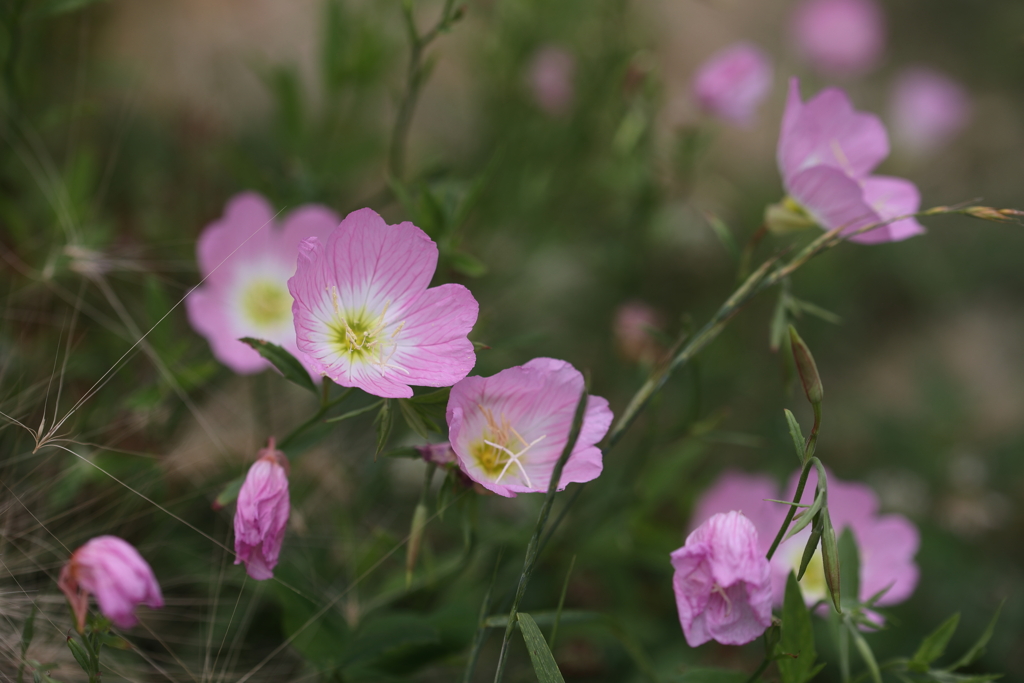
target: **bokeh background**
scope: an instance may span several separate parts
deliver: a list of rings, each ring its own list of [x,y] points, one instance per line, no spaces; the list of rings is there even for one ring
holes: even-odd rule
[[[105,383],[63,426],[69,451],[35,447],[31,433],[5,420],[0,433],[0,673],[13,677],[22,623],[35,603],[42,611],[31,653],[41,661],[58,660],[57,680],[79,680],[63,641],[71,622],[53,580],[70,549],[102,532],[134,541],[156,569],[169,604],[129,635],[137,651],[111,654],[106,680],[235,681],[255,669],[251,680],[456,680],[461,675],[483,595],[492,584],[495,614],[509,602],[538,503],[532,495],[509,501],[468,491],[428,527],[419,582],[406,591],[402,545],[422,479],[422,463],[394,458],[374,459],[371,419],[342,423],[293,460],[293,516],[277,581],[258,586],[231,564],[230,515],[209,506],[223,484],[243,471],[268,435],[285,433],[315,410],[314,401],[272,373],[238,378],[216,362],[177,304],[198,279],[194,240],[235,192],[255,189],[281,210],[316,201],[343,213],[368,205],[393,222],[413,218],[443,245],[437,281],[463,282],[481,303],[477,374],[488,375],[539,355],[562,358],[589,372],[593,389],[619,413],[671,339],[702,324],[735,287],[738,258],[707,217],[718,216],[741,248],[760,226],[764,207],[783,194],[773,157],[788,77],[800,76],[805,97],[834,84],[889,124],[893,151],[881,171],[917,182],[926,207],[983,198],[986,205],[1024,208],[1024,6],[1016,0],[905,0],[884,2],[884,53],[866,73],[836,77],[818,73],[795,48],[791,23],[797,3],[741,0],[468,0],[463,17],[429,47],[430,73],[413,119],[403,178],[412,198],[401,203],[389,180],[387,154],[409,52],[399,0],[199,0],[159,1],[9,0],[4,5],[1,186],[0,410],[32,427],[63,414],[100,379]],[[908,516],[921,529],[920,582],[914,597],[890,611],[890,629],[868,637],[881,658],[908,654],[949,613],[963,613],[949,652],[965,650],[1005,598],[1002,620],[978,670],[1024,675],[1024,229],[955,217],[927,219],[928,235],[882,246],[841,245],[795,275],[792,292],[840,316],[840,325],[807,315],[796,322],[817,358],[827,395],[818,453],[839,477],[871,483],[887,510]],[[785,356],[768,348],[774,293],[752,303],[711,348],[675,377],[570,510],[534,578],[524,608],[553,610],[572,562],[564,606],[608,614],[607,621],[562,624],[554,652],[568,681],[682,680],[700,665],[753,671],[762,646],[687,648],[676,619],[668,553],[682,544],[693,500],[726,467],[770,473],[782,480],[794,469],[782,408],[810,418]],[[738,39],[757,43],[774,61],[775,83],[749,129],[718,122],[697,110],[689,87],[697,66]],[[963,86],[971,107],[961,129],[933,149],[917,150],[896,128],[892,92],[903,70],[916,65],[938,70]],[[652,308],[657,334],[640,350],[615,340],[616,311],[639,302]],[[516,645],[508,680],[534,680],[524,648]],[[490,680],[499,638],[492,632],[474,680]],[[414,10],[422,32],[435,22],[443,3],[421,0]],[[562,91],[545,94],[537,73],[545,61],[561,73]],[[264,665],[259,663],[328,602],[334,605]],[[822,622],[823,680],[840,680]],[[762,241],[761,257],[805,235]],[[392,445],[419,443],[400,425]]]

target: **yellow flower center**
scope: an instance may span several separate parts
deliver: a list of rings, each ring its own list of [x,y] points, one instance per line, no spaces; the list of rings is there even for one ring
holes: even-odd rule
[[[245,289],[242,296],[242,309],[247,319],[259,327],[272,328],[288,322],[291,318],[291,310],[292,298],[286,288],[281,283],[269,280],[256,280],[249,284]]]
[[[351,363],[359,362],[370,363],[378,366],[382,374],[388,368],[397,369],[407,373],[405,369],[388,363],[398,348],[395,340],[404,326],[404,321],[398,323],[389,334],[386,329],[389,325],[386,318],[390,302],[385,302],[383,309],[378,315],[373,315],[364,307],[356,311],[344,311],[341,306],[336,286],[331,292],[335,318],[329,325],[332,336],[331,342],[339,355],[346,356]]]
[[[470,454],[484,472],[498,483],[514,464],[522,476],[527,486],[533,486],[522,459],[532,447],[544,439],[546,435],[541,436],[531,442],[527,442],[509,422],[505,416],[501,415],[500,421],[495,419],[491,411],[487,407],[477,404],[487,421],[487,427],[479,440],[470,445]]]

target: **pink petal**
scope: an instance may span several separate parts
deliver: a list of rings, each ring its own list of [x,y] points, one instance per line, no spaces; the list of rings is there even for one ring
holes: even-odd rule
[[[879,118],[872,114],[856,112],[845,93],[837,88],[827,88],[805,103],[800,104],[799,83],[795,78],[790,81],[790,91],[777,153],[779,168],[785,184],[791,185],[795,176],[805,169],[821,165],[833,167],[854,178],[863,178],[889,154],[888,135]]]
[[[201,273],[206,279],[207,284],[230,279],[231,264],[246,261],[248,256],[265,254],[275,231],[275,213],[265,198],[255,192],[243,192],[229,199],[222,218],[205,227],[197,242],[197,257]]]
[[[736,470],[727,470],[711,486],[706,489],[696,503],[690,517],[689,529],[695,529],[716,514],[736,510],[741,512],[755,527],[759,541],[761,554],[766,553],[786,513],[786,506],[768,502],[764,499],[778,499],[780,495],[778,483],[768,475],[750,474]]]
[[[917,212],[920,206],[920,195],[915,184],[907,180],[900,178],[875,175],[862,180],[862,184],[865,201],[874,208],[882,220]],[[868,244],[903,240],[924,233],[926,229],[914,218],[906,218],[851,238],[851,241]]]
[[[414,303],[409,305],[402,327],[396,338],[398,348],[390,362],[403,370],[394,377],[405,384],[436,387],[450,386],[466,376],[475,364],[476,359],[474,346],[467,337],[477,320],[479,305],[467,288],[458,284],[446,284],[425,291]]]
[[[212,288],[198,288],[186,296],[185,305],[191,327],[204,336],[210,345],[214,356],[233,371],[239,374],[248,374],[260,371],[270,366],[254,349],[237,340],[244,335],[234,328],[225,310],[226,304],[216,296],[219,292]]]
[[[906,519],[897,515],[887,515],[877,519],[870,525],[856,532],[862,558],[860,597],[865,601],[884,588],[892,586],[877,603],[881,606],[896,604],[910,597],[917,585],[919,573],[914,557],[920,545],[920,536],[916,527]]]
[[[864,192],[860,184],[837,169],[827,166],[816,166],[798,173],[789,184],[787,188],[791,197],[804,208],[813,219],[822,227],[827,230],[844,227],[843,234],[849,234],[860,228],[881,220],[877,213],[868,205],[864,198]]]

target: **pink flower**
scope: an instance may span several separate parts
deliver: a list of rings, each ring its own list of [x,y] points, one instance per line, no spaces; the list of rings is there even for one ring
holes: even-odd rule
[[[473,481],[502,496],[515,497],[517,492],[546,492],[556,463],[566,445],[578,401],[584,386],[583,375],[565,361],[537,357],[522,366],[508,368],[491,377],[468,377],[452,387],[447,410],[450,440],[461,470]],[[596,445],[604,436],[611,424],[612,414],[604,397],[590,396],[578,440],[563,470],[558,486],[559,491],[569,483],[591,481],[602,472],[602,452]]]
[[[547,45],[538,50],[533,57],[528,70],[527,81],[536,102],[544,112],[552,116],[565,115],[571,107],[574,97],[574,78],[576,67],[575,57],[562,47]]]
[[[130,628],[136,624],[135,608],[142,603],[152,608],[164,607],[161,591],[150,566],[130,544],[118,537],[107,535],[93,538],[75,551],[60,573],[58,585],[69,601],[76,618],[78,631],[83,632],[90,594],[95,595],[100,611],[119,628]]]
[[[843,481],[828,473],[829,511],[837,536],[849,527],[857,541],[860,557],[860,600],[865,601],[884,588],[890,588],[877,604],[881,606],[896,604],[907,599],[915,590],[919,572],[914,560],[920,539],[916,527],[902,515],[879,515],[879,498],[869,486],[860,483]],[[748,516],[757,529],[762,556],[766,553],[779,529],[786,512],[786,505],[766,502],[765,498],[792,500],[800,472],[794,473],[785,492],[780,493],[778,485],[770,477],[730,471],[725,473],[708,489],[697,503],[690,519],[693,526],[719,512],[738,509]],[[810,530],[806,528],[781,544],[771,560],[773,594],[777,605],[781,605],[787,576],[798,568]],[[801,581],[801,587],[808,606],[827,598],[827,592],[819,549]],[[812,502],[817,479],[816,472],[812,469],[801,502],[808,504]]]
[[[248,575],[255,580],[269,579],[277,563],[290,511],[290,503],[288,485],[288,462],[283,452],[276,450],[272,436],[266,448],[259,451],[257,460],[249,470],[238,494],[236,514],[234,518],[236,565],[245,562]]]
[[[703,110],[737,125],[746,126],[750,124],[758,106],[769,93],[773,77],[772,67],[766,55],[757,47],[748,43],[738,43],[716,53],[698,69],[693,82],[693,91],[698,103]]]
[[[797,9],[794,15],[792,27],[796,44],[805,58],[815,69],[827,75],[842,76],[854,76],[868,72],[878,64],[885,47],[885,21],[881,9],[874,0],[806,0]]]
[[[615,340],[619,351],[626,359],[636,362],[651,363],[655,362],[663,350],[653,333],[661,327],[661,319],[657,311],[643,301],[631,301],[619,306],[616,311],[613,329]]]
[[[727,645],[741,645],[752,641],[762,634],[771,623],[772,592],[769,565],[759,547],[757,529],[741,512],[732,511],[713,515],[687,537],[685,545],[670,554],[674,570],[673,585],[681,624],[688,644],[693,648],[712,639]]]
[[[293,311],[299,351],[306,353],[315,371],[346,387],[354,386],[381,397],[412,397],[411,385],[439,387],[449,386],[466,376],[475,363],[474,347],[467,337],[477,318],[478,303],[463,285],[447,284],[428,289],[438,260],[438,247],[424,232],[409,222],[388,226],[378,214],[367,208],[350,213],[323,243],[314,236],[300,245],[297,272],[287,283],[294,300]]]
[[[876,116],[855,111],[845,93],[835,88],[826,89],[805,103],[801,101],[798,79],[793,78],[791,82],[777,150],[777,160],[786,190],[794,206],[783,203],[784,210],[803,212],[815,223],[828,230],[845,226],[844,234],[849,234],[868,225],[918,211],[921,197],[915,185],[905,179],[868,174],[890,153],[886,129]],[[925,232],[915,218],[906,218],[849,238],[862,244],[901,240]],[[774,205],[769,208],[767,220],[771,222]]]
[[[326,236],[339,222],[335,213],[319,205],[302,206],[288,213],[279,229],[273,209],[263,197],[252,191],[233,196],[226,205],[223,217],[207,226],[197,241],[197,256],[204,283],[189,294],[185,302],[190,322],[195,330],[207,338],[217,359],[237,373],[246,374],[260,371],[271,366],[257,352],[237,339],[248,336],[267,340],[282,346],[310,368],[309,363],[297,349],[291,309],[292,299],[287,288],[287,280],[294,273],[299,244],[303,239],[313,236]]]
[[[894,84],[891,101],[892,118],[897,141],[909,151],[916,154],[925,154],[934,151],[947,142],[967,124],[971,115],[971,102],[964,88],[958,83],[938,72],[924,67],[911,67],[901,72]]]

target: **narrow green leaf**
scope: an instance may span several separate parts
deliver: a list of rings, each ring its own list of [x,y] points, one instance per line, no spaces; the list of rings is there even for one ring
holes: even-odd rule
[[[93,673],[88,654],[82,646],[72,637],[67,640],[68,646],[77,662],[86,674],[91,674]]]
[[[488,267],[481,260],[474,256],[465,252],[455,252],[450,255],[450,263],[452,268],[457,272],[468,277],[476,278],[481,277],[488,272]]]
[[[28,617],[27,617],[23,626],[21,645],[20,644],[22,659],[30,646],[34,636],[34,623],[37,613],[37,609],[34,603]]]
[[[788,289],[783,286],[780,290],[779,296],[773,314],[770,327],[770,348],[773,353],[778,351],[781,346],[784,339],[789,320],[788,315],[788,304],[789,298]]]
[[[787,533],[784,540],[788,540],[808,526],[819,514],[822,510],[825,498],[820,491],[817,491],[813,502],[811,506],[801,513]]]
[[[237,499],[241,487],[245,479],[245,474],[228,482],[222,489],[213,502],[212,507],[215,511],[222,509]]]
[[[566,575],[556,611],[555,617],[549,641],[549,646],[553,648],[558,630],[571,575],[576,561],[576,555],[574,554],[568,569]]]
[[[740,251],[735,238],[730,229],[722,219],[712,212],[705,211],[704,216],[716,236],[734,260],[738,260],[740,256]]]
[[[386,399],[382,399],[363,407],[352,410],[338,416],[327,419],[325,422],[330,423],[339,422],[370,412],[385,404]]]
[[[399,398],[398,404],[404,420],[411,430],[425,440],[430,440],[431,436],[431,432],[440,433],[435,425],[419,413],[416,406],[407,399]]]
[[[859,550],[851,529],[847,527],[841,533],[838,544],[839,565],[843,568],[842,577],[842,592],[849,604],[855,604],[859,599],[859,580],[860,576],[859,569]]]
[[[605,615],[598,612],[583,610],[563,610],[559,619],[560,623],[588,623],[606,619]],[[536,624],[545,626],[555,624],[556,610],[547,610],[530,614]],[[506,628],[508,621],[508,614],[492,614],[484,620],[483,625],[488,628]]]
[[[390,437],[391,432],[393,428],[394,417],[390,399],[383,399],[382,405],[375,419],[375,423],[377,438],[376,448],[374,456],[376,458],[384,449]]]
[[[788,423],[789,431],[798,459],[801,464],[804,462],[805,450],[805,446],[806,442],[799,424],[792,412],[787,409],[783,409]]]
[[[299,386],[316,394],[319,393],[308,373],[299,361],[290,353],[282,347],[267,341],[244,336],[240,340],[254,349],[265,359],[269,361],[285,378]]]
[[[539,683],[564,683],[564,679],[558,668],[554,658],[542,633],[533,618],[527,613],[520,612],[516,616],[527,647]]]
[[[824,529],[823,517],[819,511],[813,521],[811,533],[805,546],[797,576],[798,581],[802,579],[807,568],[819,544]]]
[[[943,655],[950,639],[955,632],[960,620],[960,613],[955,613],[924,639],[907,666],[912,671],[923,673],[927,671],[931,663]]]
[[[951,665],[945,668],[948,671],[952,671],[970,664],[983,654],[987,645],[993,634],[995,626],[1005,603],[1005,598],[996,610],[992,618],[980,637],[968,651]]]
[[[839,551],[834,531],[827,508],[824,508],[822,518],[823,526],[821,538],[821,546],[823,567],[826,583],[834,606],[837,612],[842,613],[840,585],[840,562]]]
[[[863,661],[867,667],[872,678],[875,683],[882,683],[881,673],[873,652],[865,639],[856,626],[847,620],[846,625],[852,639]]]
[[[790,572],[785,591],[782,618],[782,634],[779,646],[780,652],[796,657],[785,656],[778,658],[777,663],[783,683],[804,683],[810,680],[815,669],[816,652],[811,618],[795,576]]]
[[[830,323],[837,325],[842,325],[843,319],[838,315],[814,304],[810,302],[791,297],[789,302],[791,310],[806,313]]]

